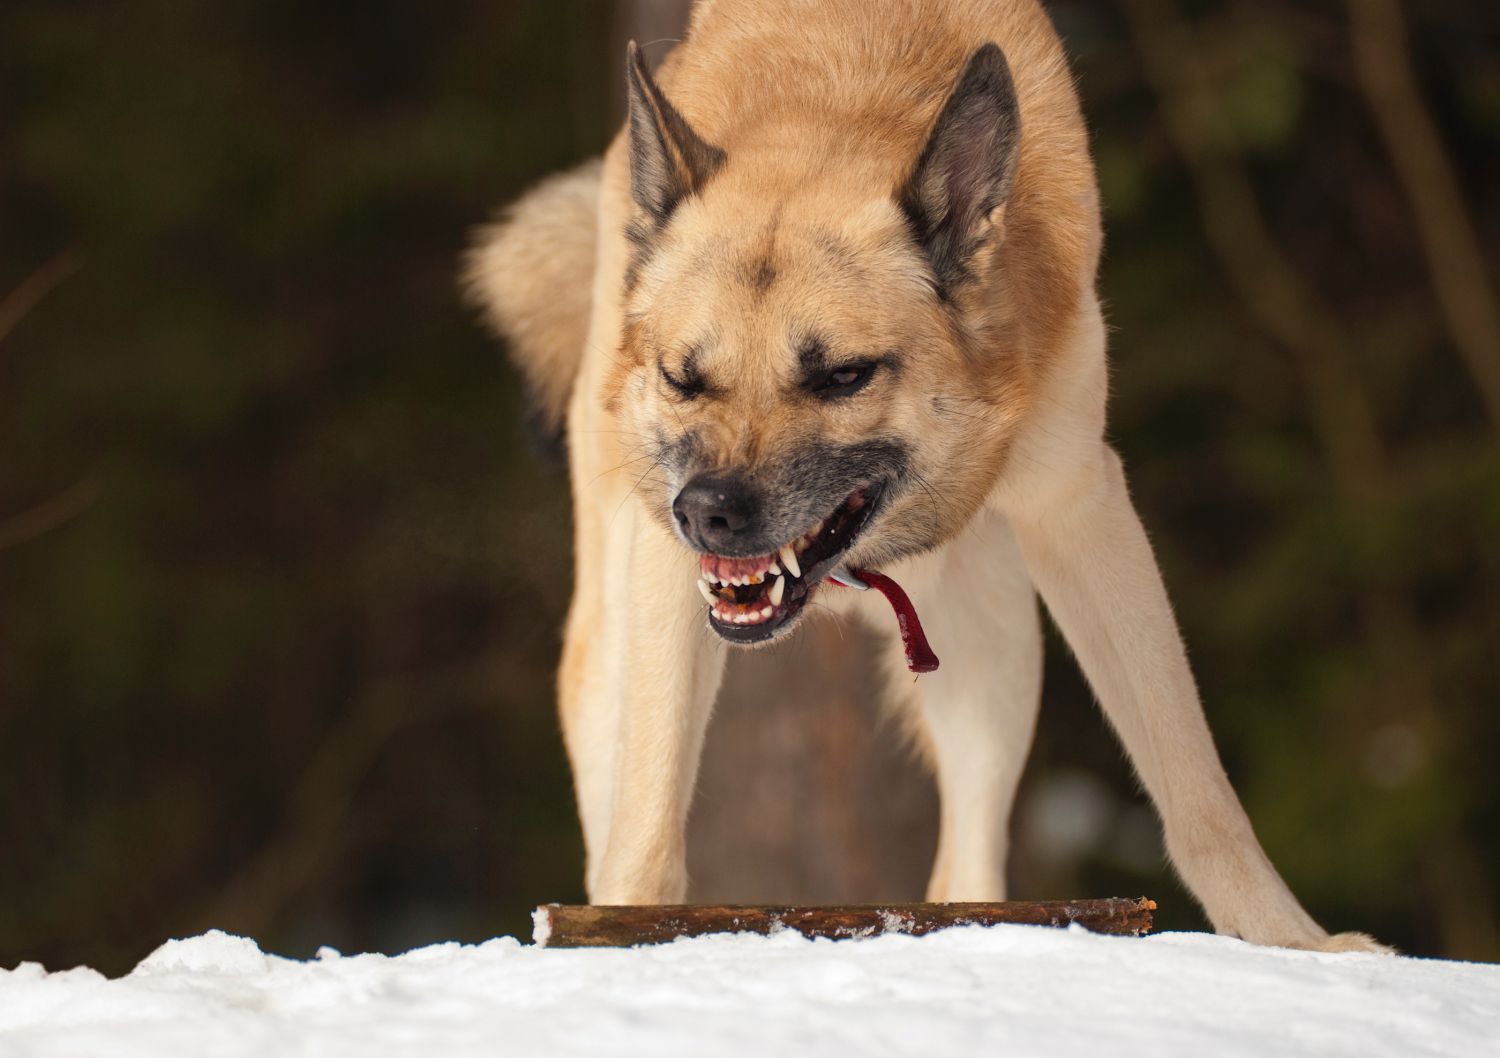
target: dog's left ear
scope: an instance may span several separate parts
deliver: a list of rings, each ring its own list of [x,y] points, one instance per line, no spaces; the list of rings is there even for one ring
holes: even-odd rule
[[[682,199],[699,190],[725,159],[725,153],[702,139],[663,94],[646,67],[636,43],[632,40],[627,47],[628,111],[632,198],[659,225],[663,225]]]
[[[975,255],[1001,227],[1004,206],[1015,175],[1020,132],[1020,117],[1010,68],[1000,47],[989,42],[972,54],[939,116],[911,175],[896,195],[918,241],[928,253],[944,294],[966,281]]]

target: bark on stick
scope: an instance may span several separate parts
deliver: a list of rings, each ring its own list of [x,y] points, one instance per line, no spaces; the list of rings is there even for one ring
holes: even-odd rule
[[[1060,927],[1075,924],[1099,933],[1138,935],[1150,931],[1155,902],[1145,898],[1107,898],[1065,901],[974,903],[919,903],[813,906],[711,905],[542,905],[533,913],[535,943],[545,947],[621,947],[668,942],[677,938],[719,933],[771,934],[789,929],[811,938],[849,939],[888,934],[922,935],[952,926],[1015,923]]]

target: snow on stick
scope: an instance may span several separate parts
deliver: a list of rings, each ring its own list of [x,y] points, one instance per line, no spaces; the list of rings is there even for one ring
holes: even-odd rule
[[[541,947],[622,947],[669,942],[677,938],[724,933],[775,934],[789,929],[810,938],[848,939],[887,934],[921,935],[960,925],[1028,924],[1061,927],[1076,924],[1097,933],[1137,935],[1150,931],[1155,902],[1145,898],[1105,898],[1051,902],[929,903],[810,906],[713,905],[542,905],[533,913],[534,941]]]

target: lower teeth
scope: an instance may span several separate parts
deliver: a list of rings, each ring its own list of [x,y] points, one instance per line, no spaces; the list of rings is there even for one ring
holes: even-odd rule
[[[711,615],[722,624],[756,624],[770,619],[782,604],[789,579],[802,576],[794,546],[789,545],[778,550],[776,558],[781,561],[772,561],[762,573],[741,576],[721,577],[705,571],[698,583],[699,591],[709,606]],[[737,602],[733,588],[764,585],[768,577],[772,578],[770,586],[754,603]],[[756,602],[766,603],[756,608]]]

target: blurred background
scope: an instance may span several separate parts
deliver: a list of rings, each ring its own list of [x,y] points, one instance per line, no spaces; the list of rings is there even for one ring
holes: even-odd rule
[[[0,9],[0,966],[26,959],[122,972],[167,937],[222,926],[296,957],[526,932],[536,902],[581,900],[581,844],[551,694],[570,577],[565,478],[527,453],[515,377],[455,290],[469,228],[540,176],[600,152],[620,120],[623,42],[635,36],[658,61],[681,30],[681,0],[386,2],[9,0]],[[1226,763],[1269,852],[1312,913],[1330,929],[1365,929],[1416,954],[1500,958],[1500,525],[1500,8],[1489,0],[1298,2],[1273,0],[1059,0],[1049,6],[1076,64],[1106,202],[1108,246],[1101,282],[1114,330],[1113,432],[1161,557]],[[696,897],[767,900],[919,897],[934,845],[933,790],[867,687],[845,677],[862,644],[813,627],[793,642],[815,694],[793,697],[762,669],[740,664],[714,729],[692,827]],[[1014,826],[1013,896],[1154,895],[1166,928],[1204,926],[1163,862],[1155,820],[1062,644],[1052,635],[1041,729]]]

